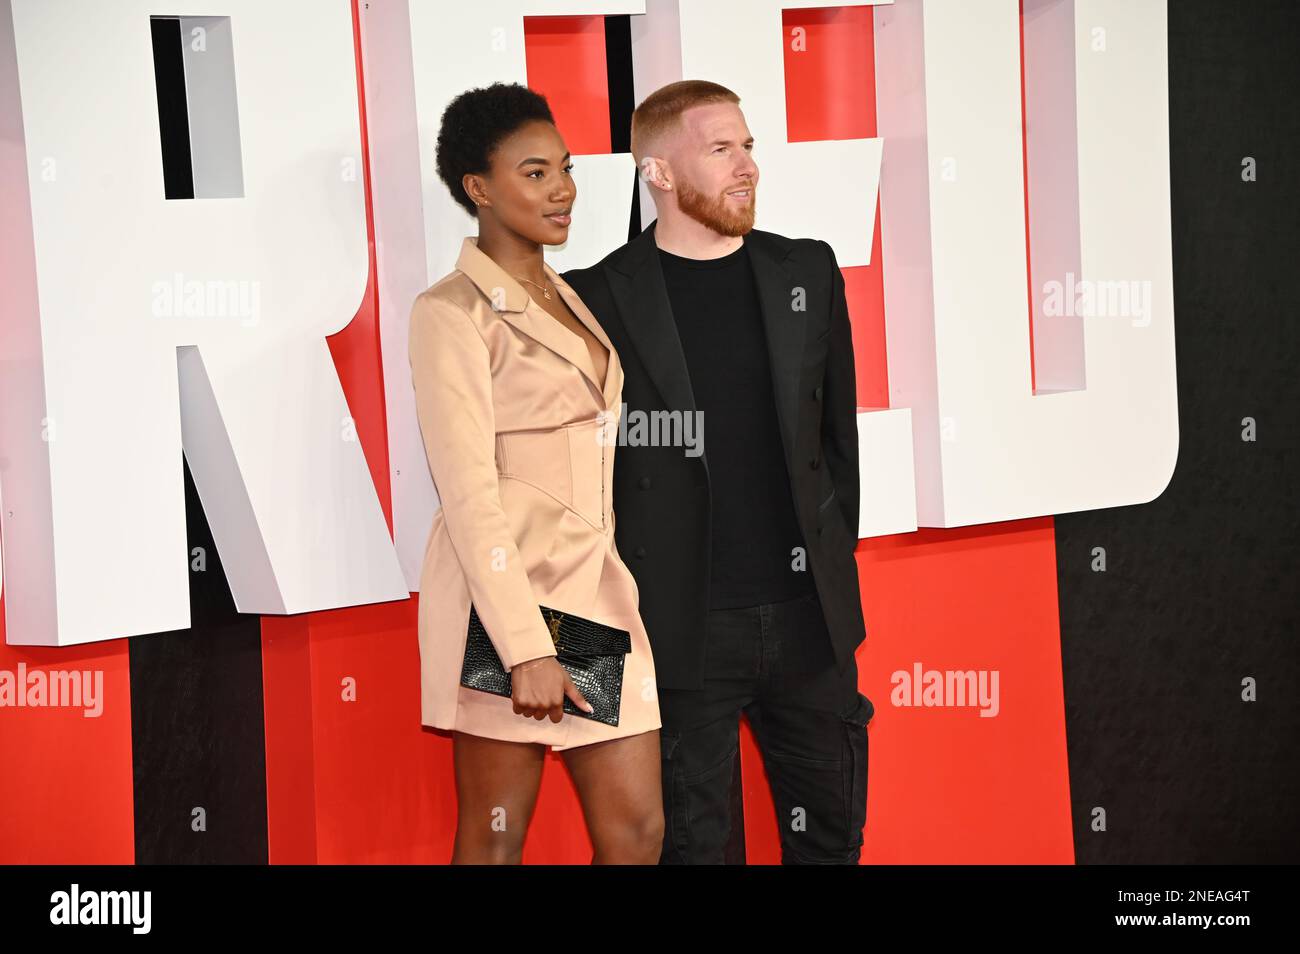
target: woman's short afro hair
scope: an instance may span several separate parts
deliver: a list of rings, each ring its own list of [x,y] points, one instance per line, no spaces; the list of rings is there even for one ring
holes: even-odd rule
[[[470,89],[456,97],[443,112],[436,148],[436,166],[438,174],[455,200],[472,216],[477,216],[477,207],[464,190],[463,175],[486,173],[490,167],[490,156],[501,141],[529,121],[544,120],[554,124],[554,118],[545,97],[522,85],[496,82],[487,87]]]

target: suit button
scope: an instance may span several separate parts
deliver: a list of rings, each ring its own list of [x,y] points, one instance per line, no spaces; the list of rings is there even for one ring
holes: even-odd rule
[[[642,476],[639,481],[639,485],[640,489],[645,490],[650,489],[652,482],[650,476]]]
[[[636,557],[640,558],[644,558],[646,555],[646,548],[643,546],[637,546],[634,551]]]
[[[820,459],[816,457],[809,461],[810,468],[814,470],[818,469],[820,465]]]
[[[823,392],[823,388],[820,384],[814,389],[813,394],[814,398],[819,401],[822,399]]]

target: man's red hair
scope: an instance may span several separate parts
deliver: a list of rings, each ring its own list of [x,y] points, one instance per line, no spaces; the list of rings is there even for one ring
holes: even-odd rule
[[[666,85],[649,95],[632,113],[630,147],[635,161],[639,165],[645,156],[657,154],[661,144],[679,128],[681,115],[686,110],[695,106],[721,102],[739,103],[740,99],[734,92],[719,84],[703,80],[683,80]]]

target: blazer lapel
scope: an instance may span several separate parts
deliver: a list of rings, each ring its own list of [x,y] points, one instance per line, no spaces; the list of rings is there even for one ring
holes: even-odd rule
[[[603,398],[606,410],[610,404],[610,386],[613,381],[614,361],[612,357],[607,366],[606,380],[602,383],[597,378],[587,345],[582,339],[534,303],[525,288],[484,252],[478,249],[476,237],[470,236],[464,239],[456,268],[469,277],[486,297],[493,308],[505,321],[576,366]],[[567,285],[562,286],[555,272],[544,264],[544,269],[580,320],[614,353],[603,331]]]
[[[615,348],[596,318],[577,294],[548,264],[544,264],[545,271],[571,310],[606,349],[609,355],[603,385],[597,385],[602,395],[605,409],[611,409],[622,385],[622,368]],[[595,374],[585,342],[580,342],[588,363],[583,369],[594,384]]]
[[[692,414],[697,410],[688,369],[672,312],[654,238],[655,222],[629,243],[627,253],[615,264],[606,265],[606,275],[629,337],[669,410],[681,409]],[[792,463],[806,323],[791,307],[791,291],[796,285],[785,264],[788,255],[751,230],[743,239],[751,258],[767,345],[780,431],[788,468]],[[700,456],[707,472],[707,452]]]
[[[776,408],[788,466],[793,464],[798,403],[800,393],[807,322],[803,312],[795,312],[792,306],[792,290],[799,284],[785,266],[789,254],[772,245],[764,236],[751,230],[743,239],[750,256],[766,335]]]
[[[697,408],[689,377],[689,372],[671,308],[654,238],[655,221],[628,244],[627,253],[605,267],[607,280],[628,334],[649,376],[664,400],[666,409],[694,415]],[[699,456],[707,474],[707,451]]]

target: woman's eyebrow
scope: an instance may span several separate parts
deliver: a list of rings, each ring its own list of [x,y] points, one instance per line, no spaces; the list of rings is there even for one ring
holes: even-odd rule
[[[550,161],[542,157],[528,157],[517,163],[517,167],[530,163],[534,163],[544,165],[550,165]],[[566,152],[561,161],[568,160],[571,156],[571,152]]]

